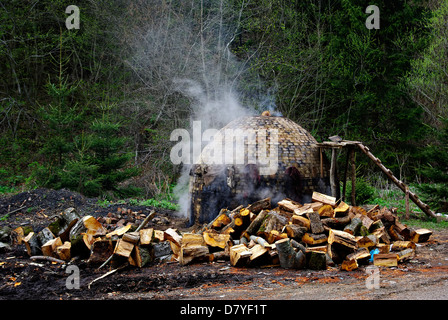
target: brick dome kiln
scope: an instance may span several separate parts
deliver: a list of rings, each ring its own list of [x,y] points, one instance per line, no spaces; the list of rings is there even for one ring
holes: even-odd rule
[[[273,205],[284,198],[288,198],[303,203],[311,202],[312,191],[316,191],[327,194],[331,194],[329,174],[330,165],[324,154],[322,154],[322,166],[320,153],[316,140],[309,132],[293,121],[284,117],[275,117],[263,116],[245,117],[234,120],[218,132],[221,138],[210,142],[203,150],[199,159],[190,171],[190,184],[189,189],[191,197],[190,218],[190,224],[197,222],[202,223],[211,221],[219,212],[222,207],[232,209],[240,205],[245,205],[270,196]],[[242,161],[210,161],[213,154],[211,150],[218,146],[220,150],[228,150],[224,144],[230,142],[233,147],[237,145],[233,136],[235,131],[246,134],[240,145],[234,149],[234,158],[240,156]],[[270,163],[271,170],[266,170],[266,160],[263,164],[259,160],[261,152],[266,153],[271,161],[275,161],[275,167]],[[263,147],[269,151],[261,150]],[[256,158],[255,162],[250,160]]]

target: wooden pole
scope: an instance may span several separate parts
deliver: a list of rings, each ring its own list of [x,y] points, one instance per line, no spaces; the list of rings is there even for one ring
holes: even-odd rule
[[[356,206],[356,171],[355,156],[355,152],[354,148],[350,148],[350,156],[352,176],[351,179],[352,184],[351,197],[351,202],[352,206]]]
[[[350,149],[347,149],[346,156],[346,160],[344,172],[343,183],[342,198],[341,196],[342,201],[345,201],[346,187],[347,175],[349,163],[349,159]]]
[[[330,178],[331,192],[332,196],[336,198],[337,200],[339,197],[338,187],[337,170],[337,152],[336,148],[332,148],[331,164],[330,169]]]
[[[408,221],[410,217],[410,213],[409,196],[409,188],[410,187],[406,186],[405,197],[405,217]]]

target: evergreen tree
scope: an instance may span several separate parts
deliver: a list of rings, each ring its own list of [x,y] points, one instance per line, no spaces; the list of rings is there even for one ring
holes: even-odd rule
[[[109,190],[113,191],[119,195],[134,194],[137,190],[130,187],[126,188],[118,187],[120,183],[138,174],[138,169],[134,167],[124,168],[132,156],[132,154],[128,153],[124,148],[127,138],[119,135],[120,124],[111,121],[108,115],[103,115],[103,117],[94,121],[91,126],[90,145],[90,152],[89,163],[97,168],[97,179],[100,181],[102,190]]]

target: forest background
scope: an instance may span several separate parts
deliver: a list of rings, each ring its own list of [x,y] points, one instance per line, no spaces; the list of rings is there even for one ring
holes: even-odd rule
[[[261,112],[268,108],[297,122],[321,141],[337,134],[345,139],[363,141],[395,175],[415,188],[434,210],[448,212],[448,0],[368,0],[190,0],[79,0],[73,1],[51,0],[0,0],[0,192],[9,193],[39,187],[66,188],[108,201],[121,198],[152,199],[160,205],[176,203],[174,188],[185,169],[170,162],[170,133],[177,128],[189,128],[191,120],[202,119],[209,126],[218,128],[242,110]],[[361,202],[380,201],[382,191],[393,188],[370,162],[359,155],[357,159],[358,195]],[[65,9],[74,4],[80,9],[80,29],[67,29]],[[377,5],[380,11],[380,29],[369,29],[365,26],[368,5]],[[341,169],[346,160],[342,152],[338,158]]]

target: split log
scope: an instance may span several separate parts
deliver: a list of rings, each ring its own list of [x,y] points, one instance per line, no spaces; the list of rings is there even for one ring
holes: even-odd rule
[[[181,246],[176,244],[176,243],[169,241],[172,253],[175,260],[179,260],[179,258],[181,250]]]
[[[325,243],[328,239],[326,235],[324,234],[317,234],[305,233],[303,237],[302,238],[302,242],[303,242],[310,245],[316,245]]]
[[[72,246],[72,256],[81,255],[81,256],[86,255],[90,253],[90,247],[91,243],[88,241],[86,244],[85,240],[89,240],[89,237],[84,237],[84,233],[90,235],[93,237],[107,234],[106,233],[106,229],[92,216],[88,215],[80,219],[76,223],[71,229],[69,233],[69,240]]]
[[[266,238],[270,236],[270,232],[273,230],[281,231],[283,228],[288,222],[288,218],[285,217],[273,212],[269,212],[271,213],[265,218],[258,231],[256,235],[260,236],[264,236]]]
[[[379,251],[379,253],[389,253],[390,251],[390,245],[388,244],[382,243],[380,243],[376,245],[376,247]]]
[[[38,232],[37,237],[40,244],[42,245],[48,242],[48,241],[56,238],[55,236],[48,227],[47,227]]]
[[[351,206],[349,210],[349,216],[350,214],[352,218],[358,216],[358,215],[362,215],[366,216],[367,215],[367,211],[362,207],[358,206]]]
[[[218,251],[210,254],[209,257],[209,261],[211,262],[220,260],[224,260],[226,261],[230,260],[230,250],[221,250],[223,251]]]
[[[113,231],[106,234],[106,238],[112,238],[114,236],[121,236],[127,232],[129,231],[133,224],[129,223],[127,225],[116,229]]]
[[[146,229],[142,229],[139,231],[140,239],[140,245],[145,246],[149,245],[152,241],[154,232],[154,229],[152,228],[148,228]]]
[[[264,220],[268,215],[268,211],[266,210],[261,210],[256,217],[250,224],[246,230],[246,232],[250,235],[255,235],[256,233],[259,229]]]
[[[332,229],[342,230],[346,225],[350,223],[351,220],[349,216],[347,215],[348,216],[333,218],[323,218],[321,221],[322,224]]]
[[[328,247],[325,243],[325,245],[323,245],[311,247],[304,248],[306,252],[313,251],[323,252],[326,253],[328,249]],[[291,243],[292,245],[292,242]],[[294,245],[293,246],[294,248]]]
[[[336,197],[329,196],[321,193],[315,192],[313,192],[312,197],[312,201],[315,202],[320,202],[324,204],[328,204],[334,207],[336,206]]]
[[[290,224],[285,226],[285,230],[288,237],[297,241],[300,242],[302,241],[302,237],[303,237],[307,230],[307,228],[294,224]]]
[[[411,248],[410,248],[403,250],[397,253],[399,262],[402,262],[409,259],[413,258],[415,255],[415,249]]]
[[[389,253],[387,254],[375,254],[374,257],[374,265],[376,266],[395,267],[398,265],[398,255],[395,253]]]
[[[122,239],[119,239],[116,244],[115,249],[113,253],[116,255],[121,256],[127,258],[129,258],[135,245],[134,243],[128,242]]]
[[[151,256],[154,261],[160,261],[172,256],[171,242],[169,241],[161,241],[163,242],[153,243],[151,247],[150,246],[151,252]],[[180,258],[180,253],[179,255],[179,260]]]
[[[432,231],[427,229],[422,228],[420,229],[415,230],[415,233],[413,237],[412,236],[412,241],[416,243],[420,243],[428,241],[430,236],[432,235]]]
[[[230,235],[217,233],[216,231],[206,231],[208,232],[203,232],[203,237],[206,244],[212,247],[224,249],[228,246],[228,243],[230,239]]]
[[[349,205],[342,201],[341,201],[339,205],[334,209],[334,217],[342,217],[347,215],[350,207]]]
[[[239,229],[240,230],[242,231],[240,233],[248,227],[251,221],[250,220],[250,211],[247,209],[242,209],[242,210],[234,215],[235,230],[237,233]]]
[[[266,264],[269,260],[269,258],[268,249],[259,244],[254,245],[250,250],[252,254],[250,255],[249,260],[250,266],[254,266]]]
[[[294,210],[298,209],[303,206],[301,204],[296,202],[289,199],[284,199],[280,201],[279,201],[277,205],[282,209],[290,212],[294,212]]]
[[[297,215],[293,215],[292,219],[292,223],[296,225],[298,225],[302,227],[306,228],[307,232],[310,229],[311,225],[310,220],[306,218],[303,216]]]
[[[56,250],[57,255],[61,260],[68,261],[71,259],[71,242],[67,241],[65,241],[62,245],[57,247]]]
[[[140,233],[138,232],[128,232],[124,234],[123,233],[122,240],[123,240],[131,243],[135,245],[138,244],[138,243],[140,239]]]
[[[356,259],[352,258],[350,259],[346,259],[342,262],[341,266],[341,270],[350,271],[352,271],[358,269],[358,263]]]
[[[326,261],[327,261],[325,252],[315,251],[309,251],[306,256],[307,264],[308,268],[312,270],[326,270]]]
[[[345,251],[343,255],[338,253],[337,246],[336,242],[335,244],[333,244],[327,243],[327,253],[329,257],[333,262],[338,264],[343,262],[343,261],[345,258],[345,256],[352,252],[345,254]]]
[[[346,260],[356,259],[358,265],[361,264],[368,264],[371,256],[369,251],[367,248],[363,247],[364,248],[359,248],[357,251],[346,256]]]
[[[323,205],[318,211],[319,216],[324,217],[330,217],[330,218],[334,216],[334,210],[332,206],[327,204],[325,205]]]
[[[285,233],[281,232],[277,230],[271,230],[269,234],[266,235],[266,238],[267,242],[271,244],[274,243],[274,242],[288,237],[289,236]]]
[[[264,239],[258,236],[251,235],[250,238],[250,240],[254,241],[255,243],[259,244],[264,248],[271,248],[271,245]]]
[[[405,225],[396,220],[394,229],[402,236],[404,240],[410,240],[413,236],[415,233],[415,231],[409,228]]]
[[[12,245],[20,245],[23,243],[23,239],[28,233],[32,231],[31,227],[26,227],[27,230],[25,232],[25,228],[21,226],[16,228],[10,233],[10,237]]]
[[[286,238],[275,242],[276,247],[278,254],[281,268],[303,269],[306,265],[306,258],[305,254],[301,251],[296,252],[292,247],[290,243],[290,239]]]
[[[366,215],[371,219],[374,221],[376,221],[378,219],[377,216],[379,214],[379,210],[380,206],[377,204],[367,211]]]
[[[57,256],[56,249],[57,247],[62,245],[62,242],[60,238],[58,236],[57,238],[51,239],[42,245],[41,249],[44,256],[58,257]]]
[[[362,222],[360,218],[356,217],[351,220],[350,224],[349,224],[345,227],[343,231],[352,235],[353,235],[357,234],[362,224]]]
[[[161,242],[165,241],[165,234],[163,230],[154,230],[153,236],[153,240],[155,240],[157,242]]]
[[[28,254],[30,256],[34,256],[39,255],[42,253],[38,238],[36,233],[34,232],[30,232],[23,240],[24,243]]]
[[[87,262],[90,265],[95,265],[93,266],[99,265],[105,262],[109,257],[113,255],[117,240],[103,239],[105,240],[99,240],[94,242],[91,248],[90,256]]]
[[[130,257],[128,258],[129,264],[141,268],[150,263],[152,259],[149,248],[142,247],[137,245],[132,252]]]
[[[227,225],[231,222],[231,218],[229,217],[230,211],[226,209],[222,209],[216,218],[211,221],[207,226],[207,229],[212,229],[219,230],[223,228],[223,227]]]
[[[243,266],[247,264],[252,253],[244,244],[239,244],[241,245],[232,246],[230,249],[230,261],[231,265],[236,267]]]
[[[380,241],[381,241],[386,244],[390,244],[391,240],[390,236],[389,235],[386,231],[384,227],[382,227],[380,228],[375,230],[372,234],[376,236],[379,242]]]
[[[390,250],[393,251],[401,251],[407,249],[415,249],[416,246],[414,242],[410,241],[394,241],[392,245]]]
[[[177,230],[170,228],[169,228],[164,231],[164,241],[168,240],[172,242],[178,246],[181,246],[182,238],[182,237],[177,231]]]
[[[311,233],[317,234],[325,232],[324,231],[324,229],[318,213],[314,212],[310,213],[307,214],[307,215],[310,221],[310,229]]]
[[[181,246],[179,254],[179,263],[182,265],[186,265],[191,263],[195,261],[200,261],[209,260],[209,249],[206,243],[202,234],[185,233],[183,234]]]
[[[393,241],[403,241],[405,240],[403,236],[397,230],[395,225],[391,225],[388,230],[388,233],[390,237]]]
[[[311,205],[312,204],[304,204],[303,206],[299,208],[294,210],[293,213],[295,215],[302,216],[310,212],[314,212],[314,210]],[[324,205],[321,203],[316,203],[322,205]]]
[[[370,230],[371,227],[374,222],[372,219],[371,219],[366,215],[359,215],[356,217],[360,218],[361,221],[363,226],[368,230]]]
[[[69,233],[71,229],[77,222],[81,217],[77,212],[75,208],[71,207],[65,210],[59,215],[55,221],[51,223],[48,227],[52,232],[55,236],[59,236],[63,242],[68,241],[69,239]]]
[[[263,210],[270,209],[271,207],[271,198],[268,197],[268,198],[263,199],[255,202],[246,207],[246,209],[253,213],[257,214]]]
[[[349,248],[353,249],[357,249],[357,245],[355,237],[351,234],[348,233],[344,231],[342,231],[331,229],[329,233],[328,239],[328,243],[330,244],[337,243]]]
[[[368,249],[372,248],[376,246],[378,241],[377,237],[374,235],[370,235],[366,236],[363,236],[357,237],[357,246],[360,248],[368,248]]]
[[[185,247],[196,245],[205,246],[206,244],[202,235],[201,234],[189,233],[184,233],[182,237],[182,240],[181,245]]]
[[[369,231],[372,232],[373,232],[378,229],[384,227],[384,226],[381,220],[376,220],[378,221],[374,221],[371,225]]]

